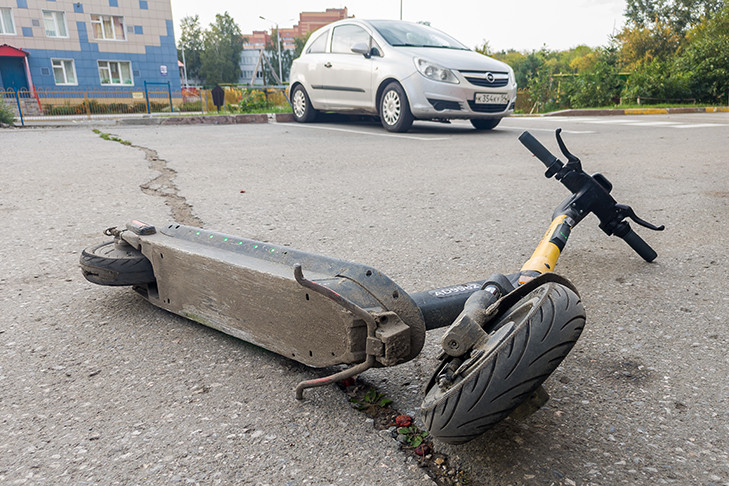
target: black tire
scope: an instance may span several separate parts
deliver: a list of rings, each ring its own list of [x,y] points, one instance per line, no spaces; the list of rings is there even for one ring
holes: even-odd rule
[[[557,367],[570,351],[580,335],[585,323],[584,307],[578,297],[570,288],[551,282],[538,287],[512,307],[496,324],[487,343],[474,351],[484,352],[444,390],[438,383],[438,376],[448,366],[450,358],[442,363],[428,386],[421,410],[425,426],[432,436],[444,442],[458,444],[472,440],[506,417],[535,391]]]
[[[318,114],[317,110],[313,108],[308,95],[302,85],[298,85],[294,87],[291,96],[291,104],[294,118],[297,122],[304,123],[311,122],[315,120]]]
[[[155,280],[152,264],[141,252],[126,244],[117,245],[113,240],[83,250],[80,259],[80,264],[84,277],[89,281],[96,284],[111,286],[142,285],[156,281]]]
[[[380,98],[379,105],[379,112],[381,124],[389,131],[394,132],[407,132],[413,124],[414,118],[410,109],[407,96],[399,83],[392,81],[385,87]]]
[[[501,120],[499,117],[498,119],[471,119],[470,121],[473,126],[476,130],[483,131],[491,130],[497,126]]]

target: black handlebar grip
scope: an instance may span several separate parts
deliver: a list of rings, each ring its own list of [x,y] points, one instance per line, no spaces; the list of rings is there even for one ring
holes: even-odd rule
[[[623,236],[621,236],[627,244],[647,262],[652,262],[657,256],[656,251],[649,245],[636,233],[630,228],[629,231]]]
[[[521,143],[533,154],[544,163],[547,168],[551,168],[558,159],[532,135],[528,131],[524,131],[518,138]]]

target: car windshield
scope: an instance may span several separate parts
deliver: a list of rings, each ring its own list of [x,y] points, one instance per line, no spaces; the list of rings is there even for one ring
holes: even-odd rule
[[[425,25],[399,21],[388,21],[370,21],[371,24],[379,33],[391,46],[398,47],[404,46],[411,47],[423,47],[467,50],[469,49],[453,38],[444,33]]]

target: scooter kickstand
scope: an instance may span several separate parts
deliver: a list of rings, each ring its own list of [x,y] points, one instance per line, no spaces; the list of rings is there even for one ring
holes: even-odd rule
[[[375,339],[375,333],[377,326],[376,322],[373,316],[364,309],[332,290],[305,278],[300,264],[294,264],[294,276],[297,282],[301,285],[328,298],[364,321],[367,327],[368,342],[370,338]],[[361,373],[374,366],[376,358],[374,354],[367,353],[367,357],[365,361],[357,365],[350,368],[329,376],[300,382],[296,388],[296,399],[302,400],[304,389],[323,386],[352,377]]]

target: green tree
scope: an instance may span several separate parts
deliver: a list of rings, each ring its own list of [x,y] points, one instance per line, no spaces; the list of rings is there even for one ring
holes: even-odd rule
[[[675,71],[681,73],[689,82],[692,95],[700,101],[711,102],[722,102],[729,97],[729,4],[723,10],[710,19],[706,20],[689,32],[687,46],[675,64]]]
[[[673,58],[680,49],[684,40],[684,36],[678,33],[667,23],[660,21],[654,23],[651,27],[641,26],[627,26],[615,37],[620,45],[620,62],[625,69],[632,70],[655,60],[664,61]]]
[[[240,28],[226,11],[224,14],[216,14],[215,22],[210,25],[210,29],[205,31],[203,35],[203,50],[201,64],[200,75],[204,84],[209,86],[219,83],[237,83],[241,75],[240,58],[244,41]]]
[[[726,0],[627,0],[625,15],[629,23],[634,26],[650,28],[659,23],[669,25],[675,33],[682,34],[705,19],[710,18],[724,8],[727,3]]]
[[[279,40],[279,30],[273,29],[270,38],[265,47],[265,55],[270,65],[264,62],[263,66],[266,83],[273,84],[279,76],[279,48],[278,44]],[[283,40],[281,40],[281,69],[283,78],[280,82],[282,83],[288,80],[291,66],[294,58],[294,51],[290,49],[284,49]]]
[[[618,48],[615,44],[597,49],[592,57],[592,62],[590,66],[583,69],[578,75],[571,78],[569,85],[565,89],[571,107],[578,108],[614,105],[618,103],[623,86],[619,75]]]
[[[265,48],[265,55],[271,66],[265,63],[263,64],[264,75],[267,83],[274,83],[279,73],[278,58],[278,49],[277,45],[278,39],[278,31],[273,28],[271,37]],[[283,78],[283,82],[288,82],[291,68],[293,61],[300,56],[306,43],[309,38],[311,33],[307,33],[306,35],[294,38],[294,49],[284,49],[282,44],[281,57],[282,61],[281,65]]]
[[[196,80],[200,78],[201,61],[201,56],[203,49],[203,33],[199,23],[199,15],[187,16],[181,20],[181,33],[178,42],[178,59],[182,60],[184,50],[184,60],[188,81],[192,80]]]

